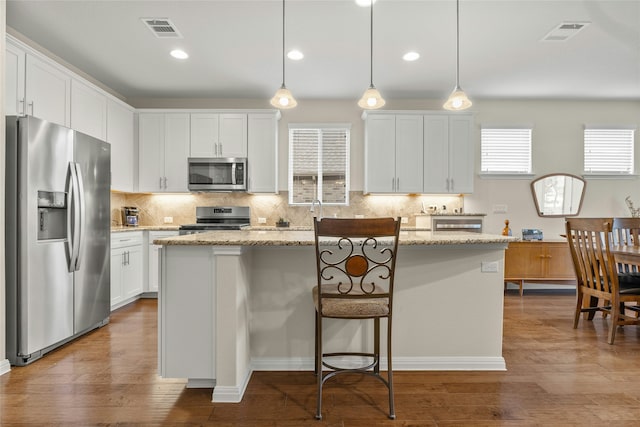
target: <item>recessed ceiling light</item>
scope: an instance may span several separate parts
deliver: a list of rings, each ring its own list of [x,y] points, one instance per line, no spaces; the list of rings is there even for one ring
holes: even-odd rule
[[[376,2],[376,0],[355,0],[357,5],[363,7],[369,7],[371,4]]]
[[[171,56],[178,59],[186,59],[190,56],[187,53],[182,50],[178,49],[177,49],[170,51]]]
[[[420,56],[420,54],[416,52],[412,51],[405,53],[402,58],[406,61],[413,61],[417,60]]]
[[[304,58],[304,54],[300,51],[295,49],[288,52],[287,57],[292,60],[300,60]]]

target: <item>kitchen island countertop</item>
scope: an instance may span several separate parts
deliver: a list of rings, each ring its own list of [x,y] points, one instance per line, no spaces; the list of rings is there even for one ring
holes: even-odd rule
[[[154,240],[154,244],[162,245],[239,246],[314,246],[314,234],[312,230],[304,229],[274,229],[255,230],[213,231],[189,235],[169,237]],[[401,230],[400,235],[399,245],[456,245],[479,244],[506,243],[519,240],[515,237],[490,234],[466,232],[435,232],[423,230]]]

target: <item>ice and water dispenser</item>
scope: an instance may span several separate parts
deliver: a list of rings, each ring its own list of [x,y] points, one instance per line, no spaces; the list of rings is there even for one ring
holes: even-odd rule
[[[66,239],[67,235],[67,207],[66,192],[38,191],[38,240]]]

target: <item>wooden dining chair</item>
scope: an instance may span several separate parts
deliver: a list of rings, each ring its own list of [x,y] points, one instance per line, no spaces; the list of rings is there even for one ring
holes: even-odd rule
[[[581,312],[588,312],[588,320],[592,321],[596,311],[610,314],[608,340],[609,345],[614,343],[617,327],[624,325],[640,325],[640,319],[625,315],[624,302],[636,302],[640,296],[640,286],[625,284],[619,281],[616,261],[611,251],[613,218],[571,218],[566,220],[566,234],[577,279],[577,299],[574,320],[574,328],[578,327]],[[585,296],[589,298],[588,305],[583,308],[583,301]],[[603,304],[598,303],[603,300]]]
[[[316,419],[322,419],[322,393],[324,383],[338,374],[349,373],[359,373],[372,376],[381,381],[388,388],[389,418],[395,419],[392,360],[392,325],[394,278],[400,225],[400,218],[336,219],[332,217],[314,221],[317,274],[317,283],[312,292],[315,309],[315,373],[317,377],[317,404]],[[323,322],[325,318],[361,320],[373,319],[373,349],[363,349],[359,352],[347,351],[326,353],[323,349]],[[381,319],[387,318],[386,339],[387,372],[386,379],[380,372]]]
[[[617,217],[613,219],[611,241],[612,239],[612,245],[640,247],[640,218],[636,217]],[[640,287],[640,270],[637,264],[630,264],[617,261],[618,279],[621,284]],[[635,311],[637,318],[640,313],[640,299],[633,305],[626,305],[626,308]]]

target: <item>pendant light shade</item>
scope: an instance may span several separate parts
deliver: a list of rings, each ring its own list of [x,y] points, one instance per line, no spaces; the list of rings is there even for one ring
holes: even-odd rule
[[[358,106],[364,109],[375,109],[380,108],[385,105],[385,101],[382,97],[379,91],[372,85],[365,91],[362,97],[358,102]]]
[[[282,3],[282,85],[276,92],[274,96],[270,101],[271,105],[280,109],[289,109],[297,106],[297,102],[289,90],[285,87],[285,0],[283,0]]]
[[[285,87],[284,82],[280,89],[277,90],[274,96],[269,103],[275,107],[282,109],[294,108],[297,105],[297,101],[293,97],[290,91]]]
[[[456,85],[449,97],[443,106],[444,109],[448,110],[457,111],[464,110],[471,107],[472,103],[460,86],[459,81],[459,0],[456,0]]]
[[[385,105],[385,101],[382,97],[380,93],[375,87],[373,83],[373,5],[374,1],[371,1],[370,6],[370,85],[358,102],[358,106],[364,109],[377,109],[382,107]]]

